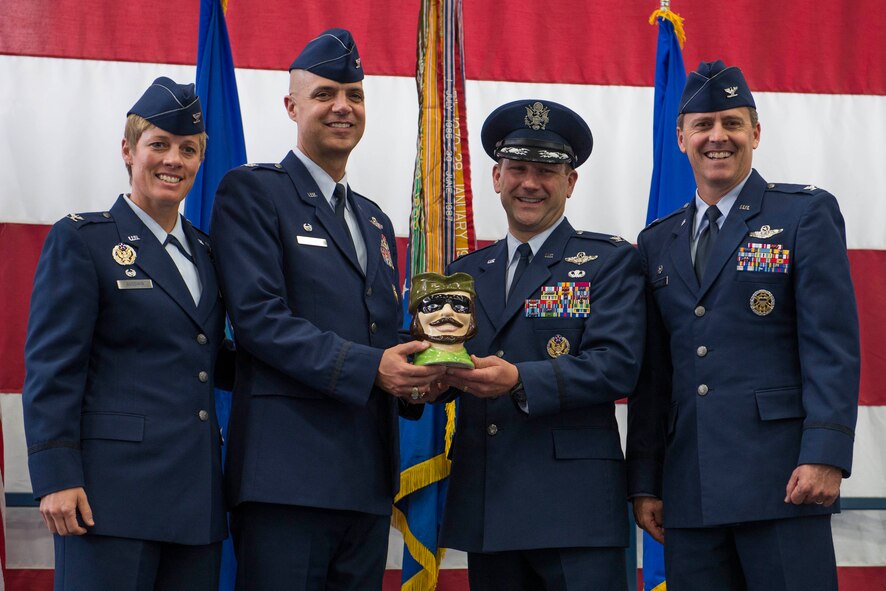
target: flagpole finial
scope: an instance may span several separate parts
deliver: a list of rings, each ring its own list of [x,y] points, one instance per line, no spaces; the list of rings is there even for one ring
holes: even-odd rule
[[[656,23],[659,18],[666,20],[672,23],[674,30],[681,48],[685,42],[685,33],[683,27],[683,18],[676,13],[670,10],[671,0],[660,0],[660,9],[653,12],[649,19],[649,24],[652,25]]]

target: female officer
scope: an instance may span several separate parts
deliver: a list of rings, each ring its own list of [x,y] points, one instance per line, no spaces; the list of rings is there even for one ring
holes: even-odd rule
[[[200,103],[192,84],[182,85],[162,76],[153,83],[128,113],[121,153],[130,176],[131,194],[119,196],[108,212],[69,214],[52,227],[44,246],[35,276],[26,346],[26,376],[23,399],[31,481],[44,519],[55,540],[55,590],[217,589],[221,541],[227,536],[221,482],[219,426],[214,411],[213,380],[218,352],[224,348],[224,312],[207,238],[177,212],[193,183],[207,146]]]

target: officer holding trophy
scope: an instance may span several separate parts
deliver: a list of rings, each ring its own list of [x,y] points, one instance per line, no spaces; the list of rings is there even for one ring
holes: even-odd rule
[[[621,237],[573,229],[564,215],[566,203],[576,188],[579,167],[588,159],[592,148],[592,133],[582,117],[566,107],[549,101],[521,100],[500,106],[487,119],[481,132],[484,149],[495,161],[491,177],[509,224],[506,238],[456,260],[447,271],[474,276],[477,334],[467,344],[475,369],[447,368],[446,382],[462,393],[452,454],[452,469],[440,545],[467,551],[471,590],[526,590],[626,589],[625,547],[628,543],[625,467],[615,415],[615,401],[628,395],[635,386],[643,349],[645,309],[639,255]]]

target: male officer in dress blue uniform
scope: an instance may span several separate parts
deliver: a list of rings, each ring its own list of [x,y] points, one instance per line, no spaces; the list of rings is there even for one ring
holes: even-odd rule
[[[583,119],[568,108],[550,101],[520,100],[500,106],[485,121],[481,135],[485,151],[496,161],[492,173],[493,187],[500,197],[509,224],[506,239],[454,261],[448,272],[465,272],[475,277],[477,336],[467,343],[476,369],[448,369],[447,383],[462,391],[452,454],[452,470],[441,535],[441,546],[467,550],[471,590],[617,590],[626,588],[625,547],[628,541],[625,465],[615,415],[615,401],[628,395],[635,387],[643,348],[645,315],[642,278],[637,250],[619,236],[575,230],[564,216],[566,201],[576,188],[577,167],[586,161],[592,150],[592,133]]]
[[[638,524],[664,543],[668,590],[836,590],[838,585],[829,516],[837,511],[841,479],[850,475],[859,381],[859,345],[857,315],[847,256],[843,219],[833,195],[814,186],[767,183],[751,166],[761,131],[752,94],[740,70],[720,61],[703,63],[687,80],[677,123],[677,141],[690,160],[698,188],[692,203],[645,228],[638,240],[647,279],[649,320],[647,356],[636,394],[631,400],[628,442],[630,485]]]
[[[220,431],[215,412],[212,378],[224,340],[224,312],[207,237],[177,213],[203,158],[206,140],[200,105],[192,84],[181,85],[161,76],[148,89],[128,113],[122,156],[130,172],[132,191],[106,212],[71,214],[54,225],[45,242],[35,279],[25,353],[26,371],[23,402],[31,481],[47,526],[55,535],[55,589],[143,591],[154,589],[217,590],[221,542],[227,534],[221,475]]]
[[[298,124],[297,146],[280,163],[249,165],[231,171],[219,186],[212,221],[221,281],[238,345],[242,350],[233,397],[226,479],[239,566],[237,588],[270,591],[277,589],[380,589],[384,571],[392,501],[398,486],[398,409],[422,411],[405,403],[419,401],[443,375],[443,368],[411,366],[405,357],[428,346],[417,342],[397,345],[403,315],[392,222],[375,203],[349,189],[345,172],[349,154],[362,136],[365,123],[363,69],[354,40],[346,30],[332,29],[311,40],[291,65],[290,94],[283,99],[290,118]]]

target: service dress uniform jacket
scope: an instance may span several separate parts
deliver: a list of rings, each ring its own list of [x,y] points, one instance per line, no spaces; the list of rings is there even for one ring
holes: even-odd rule
[[[238,345],[238,374],[234,390],[226,468],[227,497],[232,506],[248,501],[354,511],[387,516],[399,481],[398,466],[397,400],[373,385],[383,350],[398,343],[402,316],[393,226],[377,204],[349,190],[349,201],[354,209],[366,247],[366,272],[361,271],[352,243],[303,163],[291,152],[280,164],[247,165],[228,172],[218,188],[212,221],[221,281]]]
[[[634,247],[619,237],[574,230],[564,218],[535,255],[505,302],[505,282],[508,259],[506,239],[457,259],[447,272],[467,272],[475,278],[477,335],[465,345],[476,356],[497,355],[517,365],[526,394],[528,415],[507,395],[488,400],[466,395],[460,397],[456,431],[451,456],[453,461],[440,545],[472,552],[487,552],[572,547],[620,547],[628,544],[625,465],[615,414],[615,401],[628,395],[635,386],[643,351],[645,314],[639,257]],[[532,317],[546,290],[560,309],[556,317]]]
[[[826,464],[841,468],[845,478],[850,475],[859,382],[859,342],[857,314],[846,249],[844,225],[834,196],[813,186],[769,184],[754,170],[744,186],[720,230],[700,285],[689,254],[695,203],[652,224],[640,234],[638,242],[647,279],[650,318],[647,357],[636,394],[631,400],[628,442],[631,494],[653,494],[664,499],[664,527],[691,528],[839,512],[839,502],[831,506],[784,503],[785,489],[793,470],[800,464]]]
[[[181,220],[202,284],[202,296],[197,306],[174,263],[160,243],[120,196],[109,212],[71,214],[54,225],[45,242],[34,284],[25,354],[26,370],[23,400],[30,473],[35,497],[74,487],[84,487],[96,523],[87,533],[202,546],[225,539],[227,532],[222,488],[220,434],[212,388],[217,355],[224,345],[224,307],[219,293],[208,237]],[[112,253],[120,244],[127,245],[118,261]]]

